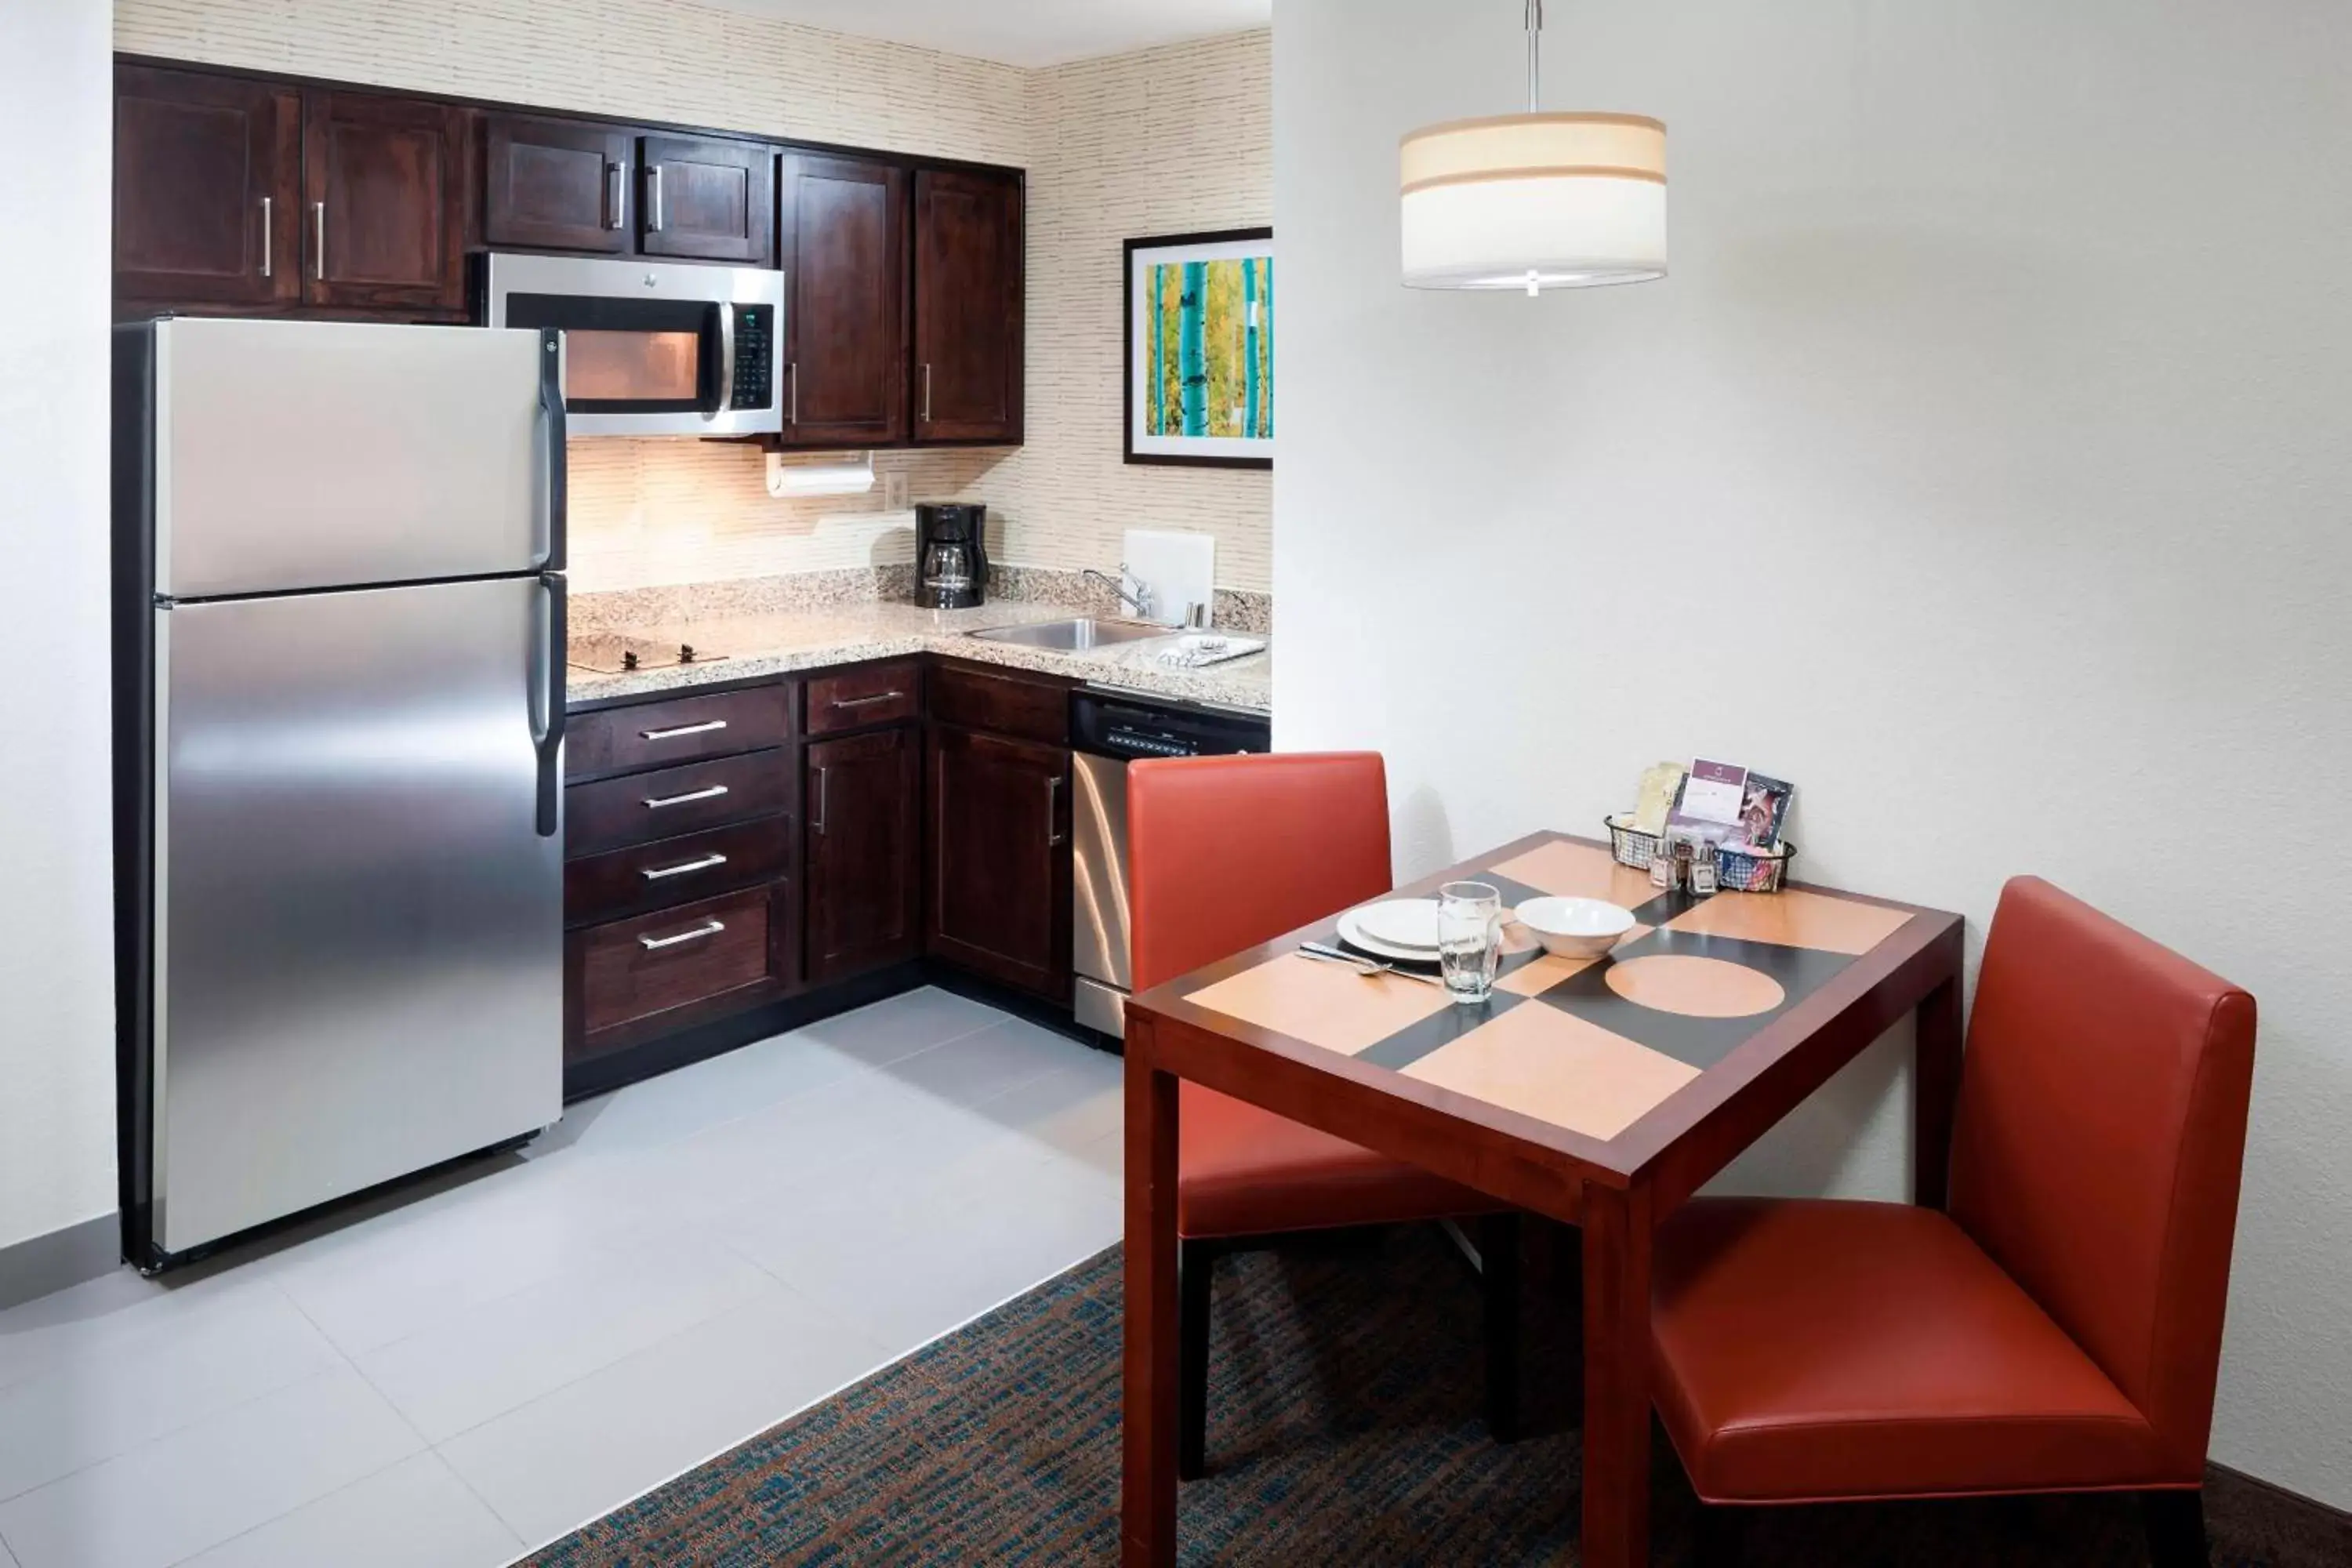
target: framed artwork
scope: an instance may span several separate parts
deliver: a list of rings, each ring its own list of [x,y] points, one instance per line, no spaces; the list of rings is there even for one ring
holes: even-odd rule
[[[1275,314],[1275,253],[1271,228],[1131,239],[1126,242],[1126,461],[1131,464],[1258,468],[1272,468],[1276,439]]]

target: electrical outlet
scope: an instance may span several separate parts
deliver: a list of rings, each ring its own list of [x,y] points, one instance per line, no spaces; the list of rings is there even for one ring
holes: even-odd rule
[[[884,476],[884,510],[893,512],[906,510],[909,503],[909,477],[902,471],[887,471]]]

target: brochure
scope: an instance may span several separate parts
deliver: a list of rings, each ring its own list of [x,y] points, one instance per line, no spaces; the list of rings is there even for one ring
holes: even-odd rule
[[[1695,760],[1667,821],[1668,830],[1701,843],[1721,846],[1739,829],[1748,773],[1743,766],[1700,759]]]
[[[1746,779],[1737,830],[1726,843],[1730,848],[1766,852],[1778,849],[1793,794],[1792,784],[1750,772]]]

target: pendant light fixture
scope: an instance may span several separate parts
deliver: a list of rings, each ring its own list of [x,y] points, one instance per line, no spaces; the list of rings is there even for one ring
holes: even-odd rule
[[[1410,287],[1458,289],[1525,289],[1531,297],[1551,289],[1655,280],[1667,273],[1665,125],[1657,120],[1630,114],[1541,111],[1540,56],[1544,0],[1527,0],[1528,112],[1421,128],[1404,139],[1401,156],[1403,280]]]

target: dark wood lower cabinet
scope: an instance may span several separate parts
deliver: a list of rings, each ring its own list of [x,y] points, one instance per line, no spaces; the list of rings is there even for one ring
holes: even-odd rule
[[[761,885],[790,875],[793,826],[787,818],[776,817],[664,839],[574,860],[566,870],[566,920],[571,924],[589,924],[649,912],[741,888]]]
[[[807,899],[807,981],[820,984],[918,956],[920,945],[919,815],[919,731],[902,726],[807,745],[803,800],[806,824],[804,873]]]
[[[927,952],[991,978],[1055,1001],[1067,1001],[1071,985],[1071,882],[1069,752],[1064,748],[938,727],[929,741],[929,864]]]
[[[769,1034],[950,972],[974,978],[1009,1007],[1071,1004],[1073,794],[1068,681],[1033,672],[924,656],[815,669],[803,674],[590,708],[572,716],[566,759],[567,1089],[595,1094]]]
[[[795,981],[793,885],[781,882],[574,932],[567,941],[567,1062],[603,1055],[782,995]]]

